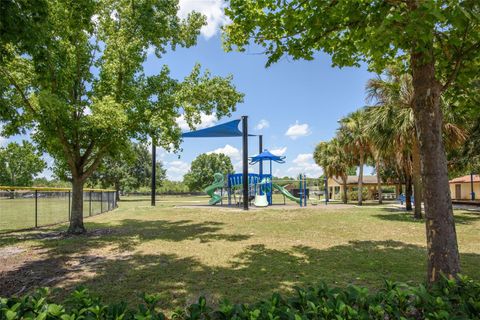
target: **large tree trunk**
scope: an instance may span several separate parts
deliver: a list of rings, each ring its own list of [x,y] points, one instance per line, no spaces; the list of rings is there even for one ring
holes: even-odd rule
[[[428,282],[432,283],[440,279],[441,273],[453,278],[460,270],[460,261],[448,179],[447,164],[445,151],[442,138],[442,115],[440,104],[441,87],[435,78],[435,62],[430,48],[425,48],[425,50],[418,53],[411,53],[411,62],[414,92],[413,105],[416,129],[419,138],[422,174],[422,179],[424,187],[424,203],[425,207],[428,263]]]
[[[342,199],[344,204],[346,204],[348,203],[347,184],[348,175],[344,175],[343,177],[342,175],[343,190],[343,194]]]
[[[412,150],[412,177],[414,197],[414,219],[422,219],[422,189],[421,170],[421,166],[420,153],[417,136],[413,137]]]
[[[410,174],[411,173],[406,173],[405,176],[405,200],[406,210],[408,211],[412,211],[412,199],[411,201],[412,195],[412,178]]]
[[[74,234],[82,234],[86,232],[83,222],[83,187],[84,181],[77,177],[73,177],[72,182],[72,195],[71,210],[70,225],[67,233]]]
[[[377,156],[376,165],[377,184],[378,199],[378,203],[382,205],[383,201],[382,196],[383,198],[382,191],[382,183],[380,173],[380,161]]]
[[[364,163],[363,154],[361,154],[360,157],[359,175],[358,180],[358,205],[362,205],[363,203],[363,169]]]

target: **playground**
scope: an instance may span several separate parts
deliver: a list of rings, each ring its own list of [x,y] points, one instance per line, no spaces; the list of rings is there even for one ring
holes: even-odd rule
[[[302,207],[306,207],[308,203],[312,205],[317,205],[320,198],[320,187],[318,182],[309,187],[309,181],[304,173],[299,173],[297,179],[281,180],[273,177],[273,164],[284,164],[287,157],[273,154],[267,149],[263,149],[263,135],[253,135],[248,133],[248,116],[242,116],[241,119],[231,121],[203,129],[181,134],[184,139],[193,138],[211,138],[242,137],[242,165],[243,171],[239,173],[230,173],[225,175],[217,172],[212,178],[212,183],[203,190],[209,197],[208,205],[222,205],[241,207],[247,211],[251,205],[260,208],[274,205],[274,196],[275,192],[283,198],[275,203],[286,205],[287,200],[295,203]],[[258,137],[258,154],[249,157],[249,141],[250,137]],[[155,185],[152,189],[152,204],[155,204]],[[250,169],[258,165],[258,173],[252,173]],[[152,152],[152,163],[155,163],[156,154]],[[152,167],[152,176],[155,171]],[[239,129],[240,121],[242,129]],[[310,189],[316,189],[310,193]]]
[[[322,280],[333,286],[352,284],[363,285],[373,289],[382,286],[384,278],[418,284],[424,281],[426,264],[425,229],[423,221],[415,221],[395,204],[355,206],[336,204],[301,207],[291,200],[288,206],[276,205],[246,212],[239,208],[208,206],[209,197],[170,197],[158,197],[157,207],[151,207],[148,197],[121,200],[117,210],[85,219],[89,233],[80,237],[69,237],[59,232],[66,230],[67,225],[52,226],[34,231],[0,235],[0,295],[25,293],[38,286],[50,286],[59,289],[54,291],[55,299],[61,300],[77,286],[84,285],[108,303],[126,299],[132,305],[138,304],[140,292],[161,294],[160,308],[170,313],[176,308],[195,301],[201,294],[216,305],[222,297],[234,302],[252,302],[260,298],[270,297],[273,292],[289,293],[295,285],[308,286]],[[480,250],[478,235],[480,215],[467,211],[455,211],[463,273],[478,279],[480,266]]]

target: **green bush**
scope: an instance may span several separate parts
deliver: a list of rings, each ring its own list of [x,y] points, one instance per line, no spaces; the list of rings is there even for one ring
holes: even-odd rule
[[[461,276],[458,280],[449,280],[445,279],[429,290],[423,286],[411,287],[403,284],[386,281],[384,288],[374,293],[365,288],[350,285],[347,289],[330,288],[324,284],[306,289],[297,289],[296,294],[288,298],[275,294],[269,299],[250,305],[235,305],[228,302],[222,302],[217,309],[210,308],[203,297],[196,303],[183,310],[173,312],[172,319],[179,320],[296,320],[321,319],[480,319],[480,283]],[[49,289],[43,289],[22,298],[0,298],[0,320],[29,319],[47,320],[51,319],[72,320],[81,319],[162,320],[166,319],[165,315],[157,310],[158,295],[146,295],[142,297],[144,302],[136,308],[129,308],[126,303],[106,305],[89,293],[87,289],[76,289],[64,306],[48,302]]]

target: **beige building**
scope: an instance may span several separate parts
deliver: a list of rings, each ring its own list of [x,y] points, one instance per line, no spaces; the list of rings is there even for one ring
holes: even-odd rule
[[[328,178],[329,199],[334,199],[341,200],[343,192],[343,186],[342,179],[339,177]],[[378,192],[378,183],[377,176],[365,175],[363,178],[363,186],[367,191],[367,199],[376,199]],[[348,176],[347,181],[347,193],[349,194],[357,190],[358,186],[358,176]]]
[[[449,181],[450,186],[450,190],[451,196],[453,200],[471,200],[471,193],[472,183],[470,174],[464,176],[455,178]],[[480,175],[473,175],[473,191],[475,194],[475,199],[480,199]]]

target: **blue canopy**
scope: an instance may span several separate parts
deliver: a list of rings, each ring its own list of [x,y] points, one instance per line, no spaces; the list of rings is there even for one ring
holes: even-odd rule
[[[269,161],[267,160],[273,161],[279,163],[285,163],[284,159],[287,157],[283,156],[277,156],[273,154],[266,149],[263,152],[255,156],[251,157],[250,158],[250,164],[252,165],[261,161]]]
[[[216,137],[240,137],[244,134],[237,128],[241,120],[239,119],[211,127],[189,132],[183,133],[182,136],[184,138],[195,138]],[[253,134],[248,136],[254,136]]]

